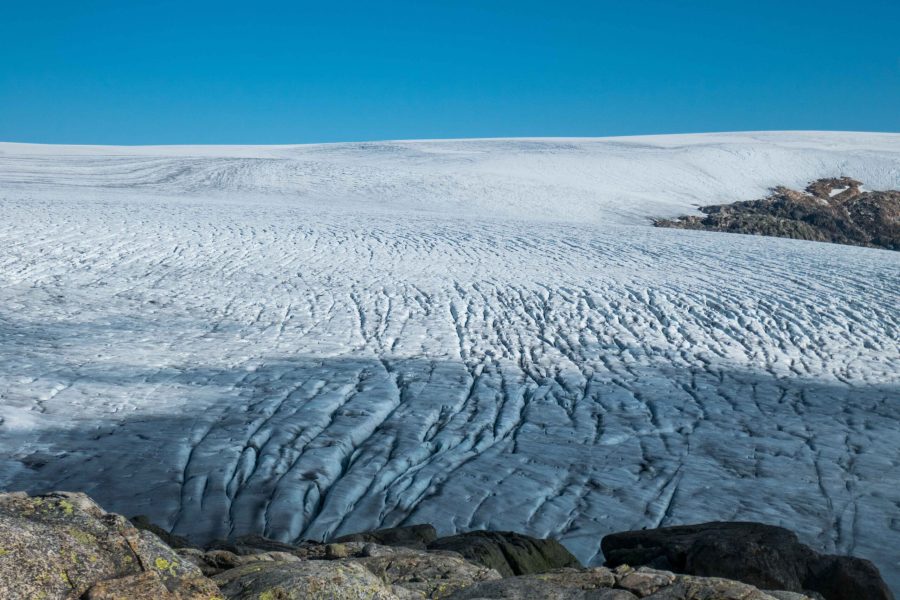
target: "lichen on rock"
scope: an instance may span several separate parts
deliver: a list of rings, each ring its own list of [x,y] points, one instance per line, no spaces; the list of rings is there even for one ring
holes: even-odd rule
[[[144,585],[159,598],[158,590],[160,585],[172,599],[208,600],[217,594],[215,587],[208,584],[197,566],[179,560],[178,555],[151,533],[138,531],[121,516],[105,512],[84,494],[56,493],[32,497],[22,493],[0,494],[0,528],[3,552],[0,556],[0,589],[10,598],[77,598],[87,593],[99,599],[103,589],[114,589],[110,583],[97,587],[99,583],[125,579],[120,585]],[[133,588],[130,598],[141,598]]]

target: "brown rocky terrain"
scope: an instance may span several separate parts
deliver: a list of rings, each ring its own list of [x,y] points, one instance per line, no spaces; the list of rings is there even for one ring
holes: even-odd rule
[[[584,569],[560,543],[507,532],[472,532],[439,539],[431,525],[420,525],[360,533],[329,542],[284,543],[252,535],[195,548],[138,517],[131,521],[103,510],[84,494],[62,492],[39,496],[16,493],[0,494],[0,598],[55,600],[296,600],[310,598],[340,600],[486,599],[679,600],[892,600],[871,562],[834,557],[816,563],[816,553],[800,545],[789,531],[753,524],[743,524],[769,535],[752,537],[753,547],[740,547],[740,536],[746,532],[719,526],[690,530],[676,528],[617,534],[605,547],[617,564],[624,555],[638,563],[666,559],[670,568],[682,567],[678,557],[690,553],[692,544],[702,542],[700,552],[708,551],[710,540],[721,539],[731,578],[680,573],[649,567],[624,564]],[[809,592],[801,590],[806,580],[789,577],[800,566],[817,571],[832,569],[840,586]],[[764,580],[798,589],[765,590],[739,579],[758,578],[760,564],[764,571],[789,575]],[[739,554],[751,550],[743,571]]]
[[[704,216],[685,216],[674,219],[660,219],[653,223],[660,227],[716,231],[780,237],[900,250],[900,191],[862,191],[862,182],[846,177],[821,179],[812,183],[802,192],[783,187],[776,187],[768,198],[701,207]]]

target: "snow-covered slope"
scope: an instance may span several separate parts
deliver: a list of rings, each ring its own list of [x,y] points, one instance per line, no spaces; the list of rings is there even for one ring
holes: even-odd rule
[[[750,519],[786,525],[819,548],[869,557],[900,589],[900,350],[900,253],[779,239],[651,228],[648,218],[688,213],[694,205],[760,197],[772,184],[799,186],[816,177],[850,175],[875,188],[900,188],[900,134],[758,133],[581,140],[470,140],[261,147],[77,147],[0,144],[0,488],[85,490],[113,511],[148,514],[161,524],[201,538],[256,532],[272,536],[317,538],[385,525],[433,522],[443,533],[478,528],[509,529],[561,538],[583,561],[597,561],[601,535],[630,528],[718,519]]]

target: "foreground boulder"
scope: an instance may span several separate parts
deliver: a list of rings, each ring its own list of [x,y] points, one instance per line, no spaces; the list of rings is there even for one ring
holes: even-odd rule
[[[869,561],[859,558],[821,554],[802,544],[794,533],[784,528],[750,522],[719,522],[618,533],[606,536],[600,544],[608,566],[629,565],[645,565],[691,575],[720,577],[740,581],[764,589],[774,589],[798,592],[814,592],[829,600],[893,600],[893,596],[874,565]]]
[[[85,598],[92,600],[111,598],[127,598],[131,600],[208,600],[221,597],[216,586],[192,563],[184,560],[152,533],[136,529],[123,516],[106,513],[85,495],[76,493],[59,493],[30,497],[23,493],[0,494],[0,598]]]
[[[438,539],[430,544],[428,550],[441,550],[457,552],[470,561],[495,569],[504,577],[540,573],[554,569],[566,567],[580,567],[578,560],[561,544],[555,540],[534,538],[511,532],[474,531]]]

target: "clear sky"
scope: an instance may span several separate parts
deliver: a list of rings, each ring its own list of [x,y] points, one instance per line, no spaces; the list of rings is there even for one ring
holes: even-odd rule
[[[521,136],[595,136],[682,132],[777,129],[900,131],[900,0],[754,0],[593,0],[409,0],[305,1],[155,0],[0,0],[0,140],[64,143],[143,144],[172,143],[291,143],[385,139]]]

